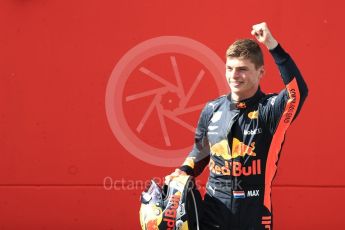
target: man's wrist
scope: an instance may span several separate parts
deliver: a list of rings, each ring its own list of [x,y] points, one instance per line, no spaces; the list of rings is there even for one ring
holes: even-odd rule
[[[191,166],[186,165],[182,165],[179,169],[184,172],[188,175],[194,176],[194,172],[193,168],[189,167]]]
[[[272,50],[269,50],[269,51],[273,57],[276,64],[281,65],[286,62],[289,58],[289,56],[281,46],[281,45],[277,44],[279,45],[277,46]]]
[[[265,44],[266,47],[270,50],[272,50],[278,46],[278,42],[272,37],[270,40],[269,38]]]

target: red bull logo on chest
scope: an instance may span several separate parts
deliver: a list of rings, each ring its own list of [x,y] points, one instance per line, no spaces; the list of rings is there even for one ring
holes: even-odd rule
[[[252,142],[249,146],[245,144],[238,139],[237,138],[233,138],[231,155],[230,153],[230,149],[228,145],[228,141],[226,140],[225,139],[211,146],[210,145],[211,154],[214,155],[218,156],[226,160],[234,159],[238,157],[251,156],[256,156],[256,153],[254,152],[255,148],[255,142]]]
[[[245,155],[252,156],[256,156],[256,153],[254,152],[255,146],[255,142],[252,142],[249,146],[240,141],[236,138],[233,138],[232,148],[232,152],[231,157],[233,159],[239,157],[244,157]]]
[[[252,160],[251,165],[244,166],[241,162],[232,162],[224,161],[224,166],[218,165],[215,161],[211,159],[209,164],[209,168],[210,172],[221,175],[230,176],[230,175],[235,176],[244,176],[259,175],[262,173],[261,170],[261,161],[260,159],[256,160]]]

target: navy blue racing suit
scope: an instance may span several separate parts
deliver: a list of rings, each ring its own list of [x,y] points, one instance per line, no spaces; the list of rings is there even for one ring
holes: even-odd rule
[[[272,229],[271,185],[277,169],[277,165],[286,130],[299,112],[308,92],[307,86],[294,62],[280,45],[270,51],[278,67],[286,87],[278,94],[265,94],[259,89],[253,97],[236,103],[231,100],[231,94],[220,97],[207,103],[201,113],[195,135],[195,145],[180,169],[193,176],[198,176],[208,164],[210,173],[206,187],[206,194],[204,200],[204,213],[202,223],[202,229]]]

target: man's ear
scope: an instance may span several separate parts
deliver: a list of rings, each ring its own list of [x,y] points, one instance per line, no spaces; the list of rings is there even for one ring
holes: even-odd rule
[[[260,79],[264,76],[265,72],[265,70],[264,66],[260,66],[262,67],[259,67],[259,71],[260,73],[259,77]]]

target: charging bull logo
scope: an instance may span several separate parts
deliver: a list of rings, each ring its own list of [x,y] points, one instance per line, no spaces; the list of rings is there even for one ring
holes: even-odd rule
[[[255,146],[255,142],[252,142],[249,147],[248,145],[247,145],[242,142],[240,142],[237,138],[233,138],[232,149],[233,147],[232,154],[231,158],[236,158],[240,156],[243,157],[246,155],[251,156],[256,156],[256,153],[254,152]]]
[[[223,140],[219,142],[210,147],[211,153],[214,155],[221,157],[226,160],[230,160],[231,158],[230,152],[227,140]]]
[[[233,138],[232,149],[232,154],[230,154],[230,150],[229,148],[228,141],[227,140],[223,140],[215,144],[210,147],[211,153],[213,155],[215,155],[221,157],[225,160],[236,159],[234,158],[241,157],[239,156],[244,157],[245,155],[252,156],[256,156],[256,153],[254,152],[255,146],[255,142],[251,143],[250,146],[247,145],[242,142],[240,142],[238,138]]]

